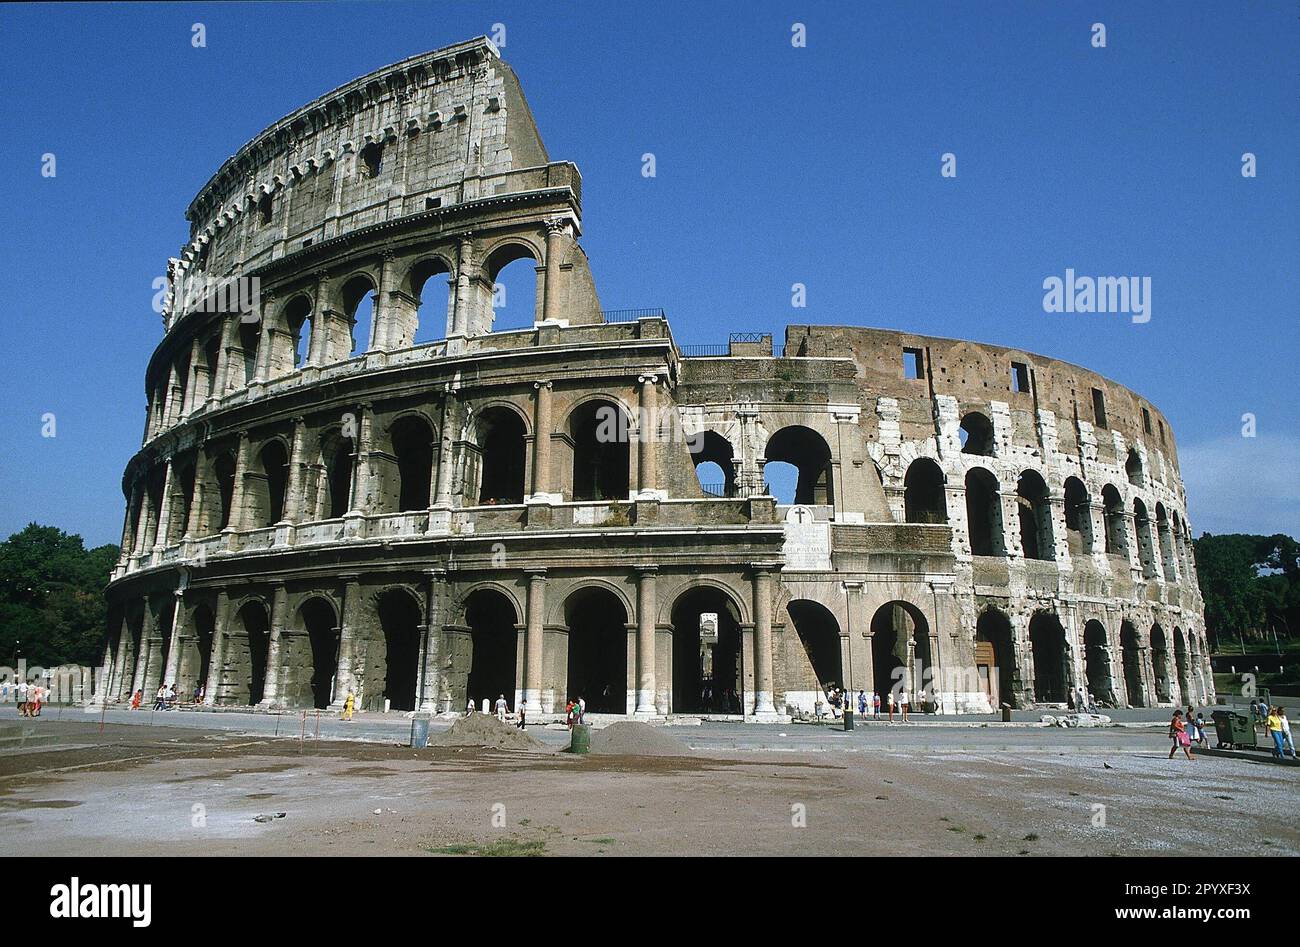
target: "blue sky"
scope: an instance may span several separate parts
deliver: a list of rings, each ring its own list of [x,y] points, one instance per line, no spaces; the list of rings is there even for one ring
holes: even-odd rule
[[[1081,363],[1139,391],[1166,411],[1178,439],[1195,531],[1300,532],[1300,403],[1297,397],[1300,107],[1293,73],[1300,25],[1294,3],[910,3],[598,4],[341,2],[330,4],[7,6],[0,8],[0,253],[8,290],[0,340],[7,355],[0,381],[0,535],[34,520],[82,533],[91,544],[118,541],[122,521],[121,469],[140,441],[144,420],[143,368],[162,331],[150,286],[186,237],[185,205],[226,157],[273,120],[347,80],[404,57],[506,27],[505,58],[516,68],[552,158],[576,161],[584,175],[584,241],[605,308],[664,307],[680,343],[724,341],[731,330],[780,331],[788,321],[863,324],[1007,344]],[[1069,267],[1081,274],[1151,276],[1152,321],[1137,326],[1124,316],[1044,313],[1042,280]],[[790,308],[790,285],[807,285],[807,309]],[[1258,177],[1241,177],[1242,152],[1257,155]],[[207,48],[191,48],[192,23],[206,24]],[[944,152],[957,155],[957,178],[940,177]],[[41,155],[57,155],[57,178],[41,177]],[[1258,437],[1240,437],[1245,412],[1257,415]],[[1094,22],[1106,24],[1106,49],[1089,44]],[[806,24],[807,48],[790,45],[794,22]],[[641,177],[643,153],[656,154],[657,177]],[[44,413],[56,415],[57,437],[41,437]]]

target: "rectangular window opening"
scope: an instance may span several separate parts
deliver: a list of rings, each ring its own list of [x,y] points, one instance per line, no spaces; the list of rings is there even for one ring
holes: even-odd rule
[[[923,379],[925,375],[923,350],[916,348],[905,348],[903,350],[903,370],[905,379]]]
[[[425,210],[440,208],[441,204],[441,198],[434,198],[430,197],[425,199]]]
[[[1026,393],[1030,391],[1030,382],[1029,369],[1027,364],[1013,361],[1011,364],[1011,371],[1012,391],[1016,393]]]
[[[1092,396],[1094,419],[1095,425],[1099,428],[1106,429],[1108,426],[1106,416],[1104,393],[1101,390],[1093,388],[1092,391]]]
[[[1150,412],[1146,407],[1141,408],[1142,414],[1144,432],[1149,435],[1153,433]]]

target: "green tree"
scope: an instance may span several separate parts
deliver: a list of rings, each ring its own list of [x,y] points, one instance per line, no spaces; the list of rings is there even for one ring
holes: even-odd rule
[[[1205,602],[1207,629],[1216,648],[1220,634],[1260,643],[1272,642],[1274,634],[1290,640],[1300,629],[1300,543],[1283,533],[1270,536],[1235,534],[1217,536],[1205,534],[1193,542],[1201,591]]]
[[[0,544],[0,663],[10,663],[18,647],[29,664],[56,666],[63,663],[94,664],[100,660],[107,618],[106,603],[103,591],[119,553],[118,546],[106,545],[87,550],[80,535],[67,534],[56,528],[32,523]]]

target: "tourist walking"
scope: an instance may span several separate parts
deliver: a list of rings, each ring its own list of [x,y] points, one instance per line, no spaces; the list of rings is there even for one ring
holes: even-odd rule
[[[859,690],[857,701],[858,707],[858,713],[860,717],[865,717],[867,709],[867,698],[864,690]]]
[[[888,720],[891,724],[894,720],[895,698],[894,691],[891,689],[888,695]]]
[[[585,711],[586,705],[585,698],[579,696],[578,701],[578,708],[577,722],[582,725],[585,721]]]
[[[1169,735],[1173,742],[1170,750],[1169,759],[1174,757],[1178,749],[1182,748],[1186,756],[1189,760],[1193,759],[1191,751],[1191,741],[1186,729],[1182,711],[1175,710],[1170,724]]]
[[[353,717],[355,702],[355,698],[353,692],[349,691],[346,696],[341,719],[347,721],[351,721]]]
[[[153,709],[157,711],[165,709],[166,695],[166,689],[165,685],[160,684],[155,696],[155,703]]]
[[[526,730],[526,708],[524,704],[520,703],[517,709],[518,711],[518,721],[516,724],[516,729],[522,730]]]
[[[1297,758],[1296,749],[1293,740],[1289,720],[1286,715],[1284,707],[1278,706],[1277,712],[1282,728],[1285,744],[1291,754],[1292,758]]]
[[[475,711],[475,706],[473,698],[469,697],[467,701],[466,712],[466,716],[471,716]]]
[[[909,695],[906,690],[902,690],[900,697],[900,706],[902,722],[908,722],[909,704]]]
[[[29,717],[36,717],[40,715],[43,696],[43,690],[40,684],[32,684],[29,691],[27,707]]]
[[[140,708],[143,697],[143,689],[137,689],[132,696],[130,703],[130,710],[137,710]]]
[[[15,689],[18,710],[21,716],[28,716],[28,711],[27,706],[29,691],[29,685],[24,681],[19,681]]]
[[[497,718],[504,723],[508,710],[508,706],[503,694],[500,694],[495,703],[495,711]]]
[[[881,707],[881,698],[878,692],[873,692],[872,696],[873,714],[874,719],[879,719]]]
[[[1208,746],[1208,738],[1206,732],[1204,714],[1198,712],[1195,723],[1196,737],[1196,741],[1199,746]]]

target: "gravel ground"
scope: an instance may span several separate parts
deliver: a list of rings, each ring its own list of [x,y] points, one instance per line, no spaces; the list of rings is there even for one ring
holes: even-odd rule
[[[1137,733],[1127,751],[1046,744],[1013,750],[942,745],[942,730],[927,734],[927,746],[886,748],[858,742],[851,752],[712,749],[689,756],[590,755],[438,746],[423,750],[372,743],[284,739],[148,725],[97,725],[84,720],[42,722],[43,743],[0,750],[0,855],[35,853],[71,855],[452,854],[954,854],[959,855],[1300,854],[1300,834],[1295,817],[1300,797],[1296,770],[1227,759],[1167,760],[1164,739]],[[256,816],[287,813],[262,823]]]

